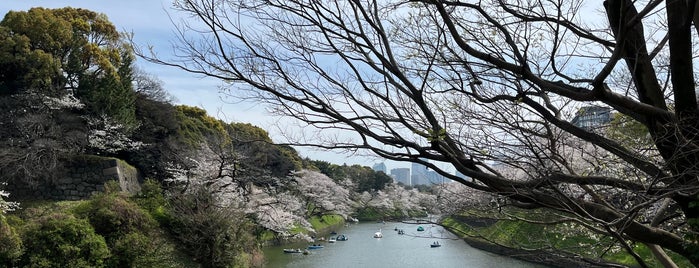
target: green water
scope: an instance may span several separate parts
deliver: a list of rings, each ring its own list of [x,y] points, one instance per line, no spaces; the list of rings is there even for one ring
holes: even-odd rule
[[[318,267],[329,268],[356,267],[360,268],[381,267],[437,267],[441,268],[458,267],[521,267],[525,268],[534,267],[546,267],[482,251],[471,247],[463,241],[439,226],[423,224],[425,231],[421,232],[416,231],[418,225],[388,222],[384,223],[368,223],[352,224],[348,227],[338,230],[338,234],[344,234],[349,237],[349,241],[338,241],[334,243],[320,242],[325,248],[310,250],[308,255],[283,253],[283,248],[305,248],[309,243],[265,248],[265,256],[268,262],[267,267],[273,268],[280,267],[290,267],[309,268]],[[373,238],[373,234],[381,229],[383,238]],[[429,246],[437,240],[442,246],[435,249]],[[393,228],[404,229],[405,235],[399,235]]]

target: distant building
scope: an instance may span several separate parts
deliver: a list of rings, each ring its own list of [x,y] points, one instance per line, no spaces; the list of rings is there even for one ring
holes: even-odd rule
[[[377,172],[383,172],[384,174],[388,174],[386,166],[383,162],[379,163],[378,163],[374,165],[373,165],[372,169]]]
[[[442,184],[446,182],[447,180],[448,179],[444,176],[440,174],[435,171],[431,170],[427,171],[426,182],[425,184]]]
[[[400,182],[404,184],[405,185],[412,185],[411,183],[410,172],[410,168],[395,168],[397,169],[392,169],[390,172],[392,177],[397,181],[395,182]]]
[[[428,178],[428,170],[427,166],[417,163],[412,163],[411,168],[411,186],[428,184],[429,183]]]
[[[608,124],[612,119],[612,109],[608,107],[596,106],[586,106],[580,108],[577,112],[575,116],[571,121],[572,124],[576,126],[584,129],[589,131],[601,126]]]

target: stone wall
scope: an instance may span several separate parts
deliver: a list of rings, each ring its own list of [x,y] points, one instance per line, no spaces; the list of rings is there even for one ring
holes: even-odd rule
[[[132,194],[140,191],[140,174],[136,168],[119,159],[88,155],[74,157],[64,163],[65,168],[62,174],[53,181],[49,182],[37,183],[31,185],[26,183],[12,182],[8,183],[7,190],[11,193],[10,197],[14,199],[40,199],[63,200],[77,200],[89,198],[94,193],[104,191],[104,184],[109,181],[118,181],[120,186],[121,190]]]

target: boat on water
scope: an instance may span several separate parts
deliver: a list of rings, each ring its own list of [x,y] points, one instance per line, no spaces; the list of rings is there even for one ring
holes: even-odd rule
[[[335,231],[331,231],[330,234],[333,235],[337,235],[337,232]]]
[[[348,239],[349,238],[345,235],[343,234],[338,236],[337,235],[336,241],[347,241]]]
[[[327,242],[330,243],[334,243],[338,240],[334,237],[330,237],[332,238],[329,238]]]
[[[315,245],[311,245],[306,248],[310,250],[315,249],[320,249],[325,247],[319,244],[313,244]]]
[[[417,231],[424,231],[424,228],[422,226],[418,226],[417,229]]]
[[[429,246],[432,248],[441,247],[441,243],[440,245],[439,242],[435,241],[434,243]]]
[[[397,233],[400,235],[403,235],[404,234],[404,230],[400,229],[399,229]]]
[[[298,248],[296,249],[283,249],[283,252],[286,253],[292,254],[295,253],[302,253],[304,252],[300,249]]]
[[[381,230],[377,231],[379,232],[374,233],[374,236],[372,237],[377,238],[382,238],[383,236]]]

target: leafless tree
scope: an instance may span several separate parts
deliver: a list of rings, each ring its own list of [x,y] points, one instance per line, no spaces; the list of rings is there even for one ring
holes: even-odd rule
[[[508,197],[512,205],[527,208],[549,208],[624,241],[647,243],[669,267],[672,263],[662,252],[669,249],[699,265],[695,227],[687,220],[699,218],[697,199],[699,166],[697,103],[693,62],[697,54],[692,32],[696,1],[608,0],[602,3],[579,1],[438,1],[376,1],[178,0],[174,5],[190,17],[179,26],[178,59],[159,59],[141,50],[141,57],[224,81],[235,95],[268,104],[277,113],[292,117],[318,130],[335,130],[326,139],[298,140],[297,144],[338,150],[365,151],[387,159],[422,163],[447,177],[475,189]],[[592,131],[573,125],[570,121],[577,108],[589,105],[605,105],[647,127],[655,153],[647,154],[600,131]],[[463,180],[434,163],[448,163],[473,180]],[[517,172],[500,173],[499,164]]]

